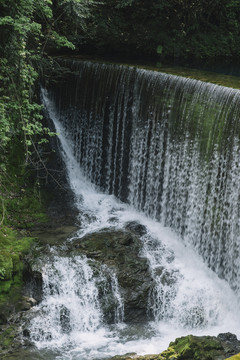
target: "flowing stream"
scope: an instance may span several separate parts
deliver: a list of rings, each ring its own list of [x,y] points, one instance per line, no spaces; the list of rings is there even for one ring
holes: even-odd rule
[[[73,238],[67,239],[68,243],[89,233],[108,228],[122,229],[128,221],[136,221],[146,227],[147,231],[141,238],[143,246],[141,255],[147,258],[155,285],[148,299],[149,310],[154,318],[143,324],[124,324],[124,303],[117,277],[105,264],[97,271],[93,261],[84,256],[73,255],[69,258],[54,248],[49,262],[43,267],[44,287],[43,302],[32,310],[31,329],[31,339],[42,354],[51,359],[72,360],[101,359],[129,352],[136,352],[141,354],[162,352],[175,337],[189,334],[216,335],[221,332],[233,332],[240,337],[239,326],[240,317],[239,304],[240,266],[239,261],[240,211],[239,207],[240,187],[240,148],[239,143],[240,91],[185,78],[124,66],[99,64],[77,61],[65,61],[64,66],[68,69],[58,84],[42,90],[43,102],[49,117],[53,122],[57,132],[70,185],[74,193],[81,226]],[[114,304],[114,321],[110,325],[105,322],[101,300],[101,292],[110,296]]]

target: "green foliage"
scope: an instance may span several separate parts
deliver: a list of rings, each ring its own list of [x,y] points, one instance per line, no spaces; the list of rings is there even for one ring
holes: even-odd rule
[[[160,45],[158,45],[157,50],[157,54],[161,55],[163,51],[163,47]]]
[[[101,6],[101,2],[93,0],[59,0],[54,3],[53,10],[54,26],[56,33],[64,39],[68,41],[66,44],[60,42],[60,45],[67,46],[72,49],[76,49],[76,46],[80,46],[84,43],[91,38],[91,26],[88,26],[88,20],[91,14],[92,8],[94,8],[98,5]],[[69,42],[73,43],[71,46]]]
[[[131,55],[158,56],[162,59],[182,59],[200,61],[204,59],[213,60],[240,57],[240,44],[239,40],[240,32],[240,26],[239,22],[240,14],[240,0],[214,0],[209,2],[208,0],[193,1],[171,0],[173,1],[159,0],[150,0],[146,1],[134,0],[106,0],[94,8],[93,13],[90,30],[94,42],[99,51],[107,52],[109,48],[117,53],[123,53]]]
[[[65,48],[74,49],[75,45],[68,39],[71,29],[72,23],[77,23],[82,24],[81,19],[87,17],[91,0],[61,0],[57,1],[47,0],[2,0],[0,7],[0,124],[0,163],[5,164],[11,144],[15,139],[19,139],[25,152],[25,159],[28,160],[33,150],[36,150],[35,143],[38,142],[42,143],[47,141],[45,136],[53,136],[52,132],[42,124],[41,106],[38,103],[35,87],[39,71],[42,67],[43,61],[47,51],[54,49]],[[68,29],[61,26],[63,20],[67,22]],[[72,16],[76,19],[72,22]]]
[[[28,2],[30,14],[30,16],[26,16],[26,4],[16,9],[8,9],[10,15],[3,16],[0,20],[0,24],[1,34],[5,35],[3,44],[0,49],[2,54],[0,76],[0,107],[1,111],[0,116],[1,129],[0,140],[0,146],[4,155],[7,151],[7,146],[9,142],[17,137],[21,138],[27,154],[29,145],[31,142],[30,138],[33,133],[41,132],[39,127],[40,111],[40,106],[32,101],[32,97],[33,93],[32,89],[37,77],[37,73],[31,64],[31,52],[27,45],[28,41],[33,37],[38,38],[40,33],[41,25],[33,21],[32,22],[33,10],[32,2]],[[5,158],[1,158],[3,163]]]

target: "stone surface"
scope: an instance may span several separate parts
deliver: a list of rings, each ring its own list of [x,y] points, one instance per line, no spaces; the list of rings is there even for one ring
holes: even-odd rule
[[[23,296],[20,304],[20,310],[22,311],[26,311],[30,309],[37,304],[37,302],[34,298],[26,296]]]
[[[222,333],[217,336],[217,339],[220,340],[225,352],[228,356],[228,357],[237,353],[240,352],[240,341],[238,340],[236,335],[228,332],[229,333]]]
[[[145,226],[135,221],[130,221],[132,222],[128,222],[125,227],[126,227],[127,230],[129,230],[137,235],[142,236],[146,234],[147,232],[147,230]]]
[[[76,253],[83,253],[88,257],[94,259],[100,264],[104,264],[113,269],[117,276],[122,296],[124,300],[125,318],[125,322],[143,322],[148,318],[147,309],[149,294],[153,286],[153,280],[150,273],[147,259],[141,256],[141,252],[142,244],[140,238],[130,231],[112,230],[103,230],[103,231],[86,235],[85,237],[74,241],[71,246],[71,252],[74,248]]]

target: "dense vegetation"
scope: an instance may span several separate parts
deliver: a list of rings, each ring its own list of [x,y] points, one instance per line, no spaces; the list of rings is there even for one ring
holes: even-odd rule
[[[38,105],[35,88],[36,80],[43,67],[46,63],[45,59],[49,51],[54,48],[66,47],[74,49],[74,45],[64,36],[60,35],[56,28],[62,28],[62,19],[64,18],[67,24],[74,23],[66,16],[70,14],[68,8],[75,4],[73,15],[76,20],[85,15],[88,6],[83,6],[81,1],[76,1],[60,0],[55,4],[50,0],[2,0],[0,6],[0,13],[2,16],[0,19],[0,51],[1,60],[0,85],[0,136],[1,158],[1,171],[4,171],[7,159],[5,156],[9,157],[9,144],[12,148],[12,140],[23,146],[26,160],[29,160],[29,156],[32,150],[35,146],[33,139],[34,135],[38,134],[42,135],[49,132],[47,128],[42,125],[41,106]],[[45,141],[42,137],[41,141]]]
[[[171,61],[176,59],[200,61],[204,59],[209,61],[218,60],[232,60],[240,55],[240,26],[239,22],[240,16],[240,0],[170,0],[105,0],[95,8],[92,19],[92,38],[94,44],[98,44],[98,48],[109,52],[114,51],[120,53],[124,52],[130,55],[134,53],[139,56],[154,56],[157,52],[160,57]]]

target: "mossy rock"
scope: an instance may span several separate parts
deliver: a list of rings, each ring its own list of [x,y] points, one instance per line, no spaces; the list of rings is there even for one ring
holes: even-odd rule
[[[15,327],[11,326],[4,331],[0,334],[0,348],[3,349],[3,350],[8,348],[13,344],[15,336],[16,336],[16,331]]]
[[[21,328],[16,324],[12,324],[10,325],[6,325],[0,328],[0,354],[1,354],[0,358],[3,359],[11,359],[11,356],[13,352],[19,353],[18,352],[24,347],[24,343],[21,339]],[[24,357],[17,356],[16,359],[24,359]],[[35,360],[35,355],[34,358]]]
[[[230,360],[240,360],[240,353],[238,354],[237,354],[227,359]]]
[[[220,341],[216,337],[207,336],[199,337],[190,335],[188,336],[176,339],[174,343],[170,343],[170,347],[174,349],[178,355],[179,360],[191,359],[198,360],[209,360],[214,359],[219,356],[223,354],[224,349]]]
[[[22,288],[23,284],[22,273],[17,273],[19,274],[14,275],[11,280],[7,281],[0,281],[0,314],[4,314],[8,318],[13,310],[18,310],[18,303],[22,296]]]

